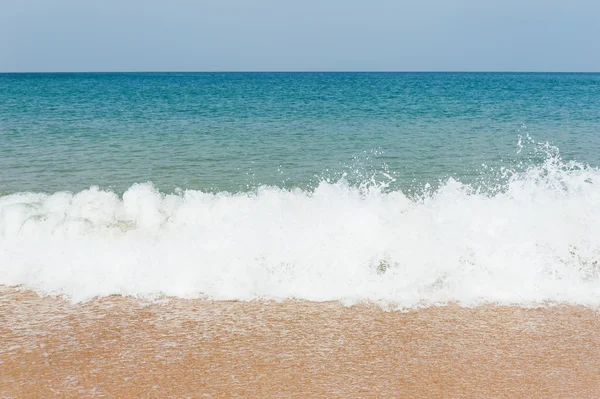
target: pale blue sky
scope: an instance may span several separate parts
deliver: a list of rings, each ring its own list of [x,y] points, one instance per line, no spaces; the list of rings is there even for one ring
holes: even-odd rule
[[[245,0],[0,0],[0,71],[212,71],[259,70],[387,70],[540,71],[600,71],[600,1],[596,0],[368,0]]]

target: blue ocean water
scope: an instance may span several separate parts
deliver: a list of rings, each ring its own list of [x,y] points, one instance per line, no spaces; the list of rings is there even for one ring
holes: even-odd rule
[[[529,147],[517,154],[519,137],[528,135],[538,142],[548,142],[559,148],[563,158],[597,166],[600,160],[600,74],[425,73],[135,73],[127,74],[0,74],[0,192],[11,193],[26,191],[51,192],[62,190],[78,191],[94,185],[121,193],[133,184],[151,181],[162,192],[171,192],[177,188],[210,191],[251,191],[262,185],[313,188],[323,179],[338,180],[345,172],[349,181],[356,183],[393,176],[392,187],[405,188],[437,183],[451,177],[463,182],[496,178],[498,167],[514,168],[541,160]]]
[[[378,301],[404,308],[457,301],[469,305],[489,302],[527,306],[553,302],[600,307],[600,74],[418,73],[138,73],[134,74],[0,74],[0,285],[22,286],[45,293],[66,295],[76,301],[107,295],[206,297],[215,299],[294,298],[310,300]]]

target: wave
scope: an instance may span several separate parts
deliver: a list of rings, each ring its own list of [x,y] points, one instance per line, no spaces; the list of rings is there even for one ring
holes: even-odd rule
[[[160,194],[151,183],[133,185],[121,196],[95,187],[76,193],[18,193],[0,197],[0,285],[28,287],[44,294],[65,295],[75,302],[115,294],[149,297],[159,295],[224,300],[279,299],[294,298],[315,301],[376,301],[403,309],[457,301],[466,306],[490,302],[521,305],[560,302],[590,306],[600,305],[600,170],[582,164],[564,162],[554,153],[543,164],[512,175],[501,190],[490,193],[449,178],[439,187],[411,197],[400,191],[390,191],[385,185],[351,186],[343,179],[335,183],[322,182],[313,190],[262,187],[251,193],[211,193],[189,190],[171,194]]]

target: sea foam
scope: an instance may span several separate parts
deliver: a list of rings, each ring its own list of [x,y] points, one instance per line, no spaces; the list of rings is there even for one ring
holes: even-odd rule
[[[600,171],[575,163],[566,163],[552,155],[542,166],[534,166],[509,178],[504,187],[491,194],[449,178],[437,189],[410,196],[378,186],[352,187],[343,180],[334,183],[322,182],[312,191],[263,187],[252,193],[211,193],[189,190],[170,195],[159,193],[151,183],[133,185],[122,196],[93,187],[78,193],[19,193],[0,197],[0,284],[26,287],[45,294],[65,295],[75,302],[115,294],[149,297],[164,295],[188,298],[205,297],[220,300],[282,299],[293,298],[315,301],[340,300],[352,302],[368,300],[405,308],[457,301],[466,306],[489,302],[524,305],[554,302],[600,306]]]

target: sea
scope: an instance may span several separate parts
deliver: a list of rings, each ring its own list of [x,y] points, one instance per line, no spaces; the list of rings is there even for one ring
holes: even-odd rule
[[[41,73],[37,74],[0,74],[0,285],[29,289],[45,295],[61,295],[76,303],[114,294],[152,299],[166,297],[248,301],[252,299],[365,302],[406,309],[456,303],[466,307],[487,304],[534,306],[560,303],[598,307],[600,301],[600,74],[574,73]]]

